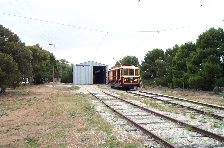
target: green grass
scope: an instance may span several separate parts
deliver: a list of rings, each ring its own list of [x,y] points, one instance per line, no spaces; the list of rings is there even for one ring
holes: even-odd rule
[[[59,143],[59,147],[62,148],[67,148],[69,146],[65,143],[61,143],[60,145]]]
[[[107,139],[105,144],[101,145],[100,147],[115,148],[122,148],[120,147],[125,148],[138,148],[143,146],[139,143],[141,142],[137,143],[138,142],[134,143],[135,142],[131,143],[118,141],[116,137],[114,135],[110,135]]]
[[[30,93],[31,92],[24,87],[20,86],[21,87],[17,87],[13,90],[9,90],[5,92],[8,92],[12,95],[26,95]]]
[[[212,126],[215,128],[219,128],[224,126],[224,121],[215,121]]]
[[[188,125],[190,126],[186,126],[185,129],[189,131],[194,131],[192,127],[193,126]]]
[[[38,139],[34,137],[28,137],[25,139],[25,143],[24,147],[27,148],[35,148],[39,147],[38,143]]]
[[[110,136],[107,140],[108,145],[106,145],[110,148],[116,148],[120,146],[121,144],[117,139],[116,137],[112,136]]]

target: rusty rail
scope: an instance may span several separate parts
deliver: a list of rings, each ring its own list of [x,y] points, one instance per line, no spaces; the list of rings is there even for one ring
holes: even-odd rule
[[[191,127],[191,129],[205,136],[207,136],[211,138],[215,139],[221,142],[224,142],[224,137],[208,131],[201,129],[197,127],[183,122],[170,117],[164,115],[157,112],[153,111],[149,109],[138,105],[128,101],[120,98],[111,94],[104,92],[106,94],[116,98],[123,101],[136,107],[140,108],[145,111],[146,111],[155,115],[166,119],[179,124],[186,127]]]

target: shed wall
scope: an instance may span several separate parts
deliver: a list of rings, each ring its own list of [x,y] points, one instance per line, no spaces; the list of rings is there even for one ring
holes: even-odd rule
[[[92,83],[93,77],[92,66],[88,65],[76,65],[74,66],[73,79],[73,83],[76,84],[92,84],[93,82]]]
[[[81,85],[89,84],[93,84],[93,66],[105,66],[106,72],[106,76],[107,76],[108,66],[104,64],[99,63],[91,61],[87,62],[86,62],[74,65],[73,68],[73,84],[83,84]],[[106,79],[107,82],[107,77]]]

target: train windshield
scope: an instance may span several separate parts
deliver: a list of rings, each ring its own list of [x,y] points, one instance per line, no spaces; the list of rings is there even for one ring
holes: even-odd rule
[[[139,75],[139,69],[123,69],[123,75],[137,76]]]
[[[128,75],[128,69],[123,69],[123,75]]]
[[[129,75],[132,76],[134,75],[134,69],[129,69]]]
[[[135,69],[135,76],[141,75],[139,73],[139,69]]]

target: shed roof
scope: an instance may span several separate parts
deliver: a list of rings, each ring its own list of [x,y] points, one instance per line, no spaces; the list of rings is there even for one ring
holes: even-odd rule
[[[85,62],[78,64],[75,65],[77,66],[108,66],[108,65],[100,63],[93,61],[87,61],[89,62]]]

